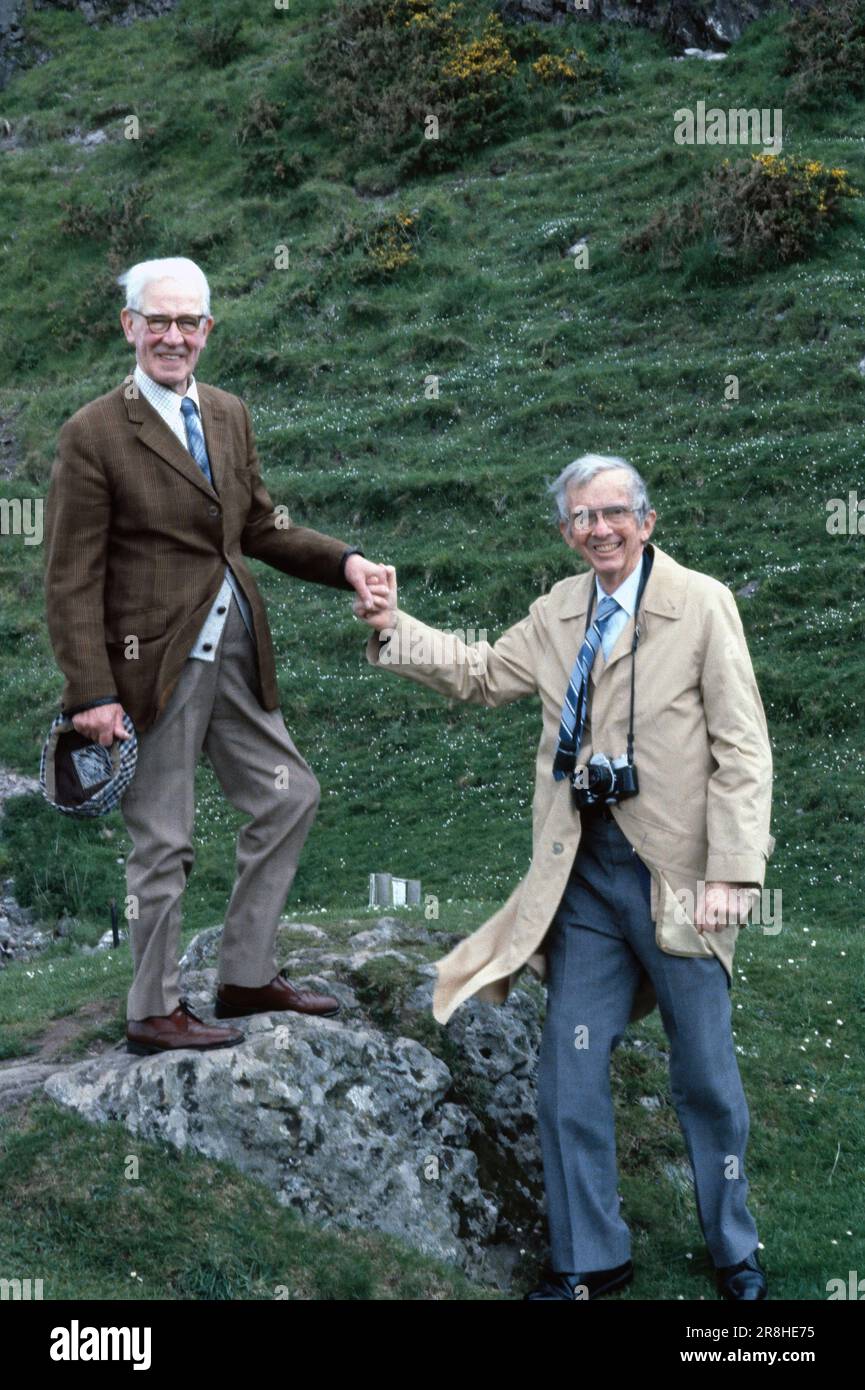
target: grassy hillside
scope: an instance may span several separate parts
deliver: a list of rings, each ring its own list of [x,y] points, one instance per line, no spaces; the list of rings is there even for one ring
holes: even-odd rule
[[[604,77],[585,97],[547,93],[535,113],[507,114],[456,167],[410,175],[398,158],[361,163],[350,132],[329,132],[303,65],[334,14],[325,0],[244,18],[230,62],[215,44],[206,63],[182,35],[211,14],[207,5],[184,0],[173,18],[94,32],[76,14],[40,13],[28,18],[30,36],[52,59],[15,79],[0,99],[19,144],[1,154],[0,409],[19,435],[21,468],[1,486],[6,498],[44,495],[58,426],[80,405],[114,386],[132,367],[112,277],[136,258],[187,253],[210,276],[217,322],[197,374],[244,397],[252,411],[266,483],[294,517],[397,565],[403,607],[438,626],[501,632],[574,564],[550,521],[544,483],[582,451],[622,453],[645,473],[659,518],[655,539],[678,560],[754,594],[739,601],[776,749],[776,841],[767,883],[783,892],[784,928],[779,936],[743,935],[738,959],[751,1045],[774,1038],[762,1063],[743,1061],[746,1086],[765,1084],[783,1130],[793,1124],[809,1159],[800,1176],[809,1193],[842,1144],[834,1183],[850,1182],[861,1150],[842,1028],[830,1051],[821,1045],[839,1012],[851,1034],[865,1009],[858,886],[862,870],[863,538],[827,535],[826,502],[861,485],[863,206],[808,260],[748,277],[701,275],[699,259],[677,273],[624,254],[618,243],[660,208],[691,195],[727,150],[673,144],[673,111],[684,105],[783,107],[786,89],[780,16],[755,25],[724,63],[677,62],[648,34],[580,26],[579,43]],[[527,866],[538,707],[532,700],[495,712],[460,707],[368,668],[348,596],[297,582],[253,562],[272,619],[285,723],[322,782],[324,797],[290,901],[306,908],[357,909],[374,868],[418,876],[458,932],[507,895]],[[21,900],[53,916],[65,905],[91,940],[107,925],[106,899],[123,893],[124,828],[118,815],[99,828],[69,824],[33,797],[9,803],[0,859]],[[0,539],[0,762],[32,774],[62,687],[44,625],[40,547]],[[233,880],[231,844],[239,822],[206,767],[199,769],[197,860],[185,901],[189,929],[219,921]],[[864,100],[785,110],[785,151],[848,169],[853,184],[865,190]],[[842,1236],[851,1214],[830,1195],[822,1218],[805,1214],[788,1253]],[[777,1179],[775,1140],[757,1136],[758,1161],[776,1177],[779,1227],[790,1223],[791,1178]],[[569,50],[571,29],[514,36],[526,53]],[[591,269],[577,272],[565,248],[587,235]],[[90,150],[68,138],[99,127],[110,137]],[[409,250],[406,264],[389,269],[383,246]],[[727,374],[740,378],[740,401],[724,402]],[[141,138],[123,138],[128,113],[140,114]],[[283,112],[277,132],[267,131],[268,102]],[[424,398],[427,376],[440,377],[438,400]],[[278,245],[289,247],[288,269],[273,268]],[[289,172],[274,176],[274,141]]]

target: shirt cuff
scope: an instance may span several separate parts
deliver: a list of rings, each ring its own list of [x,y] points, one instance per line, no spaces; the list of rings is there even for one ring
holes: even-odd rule
[[[73,715],[98,706],[115,703],[120,703],[119,697],[116,693],[109,696],[103,697],[89,701],[85,704],[62,709],[61,712],[65,718]]]
[[[343,579],[345,578],[345,566],[348,558],[354,554],[359,554],[363,556],[363,551],[358,547],[353,547],[345,550],[340,560],[340,574]]]

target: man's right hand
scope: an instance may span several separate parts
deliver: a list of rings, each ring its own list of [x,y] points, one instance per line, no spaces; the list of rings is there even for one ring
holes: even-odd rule
[[[115,739],[126,739],[130,736],[123,724],[124,709],[119,702],[92,707],[72,716],[72,723],[75,730],[84,736],[105,746],[111,746]]]
[[[371,611],[366,611],[361,601],[357,597],[353,604],[353,611],[356,616],[362,619],[373,628],[381,632],[394,627],[398,602],[396,572],[393,566],[384,566],[387,577],[386,585],[376,578],[370,578],[367,582],[369,591],[376,608]]]

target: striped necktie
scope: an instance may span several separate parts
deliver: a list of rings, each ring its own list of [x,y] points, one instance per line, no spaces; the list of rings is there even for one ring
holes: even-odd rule
[[[559,741],[553,765],[553,776],[558,782],[574,772],[585,723],[589,675],[607,623],[620,606],[612,596],[605,595],[599,605],[593,622],[583,641],[574,664],[565,696],[559,733]]]
[[[181,401],[181,411],[184,417],[189,450],[205,477],[215,490],[209,459],[203,434],[195,404],[191,397],[186,394]]]

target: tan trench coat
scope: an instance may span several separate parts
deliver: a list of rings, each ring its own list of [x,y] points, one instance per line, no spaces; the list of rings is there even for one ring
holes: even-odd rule
[[[676,956],[718,956],[730,979],[738,925],[700,934],[674,894],[686,888],[696,901],[699,880],[763,885],[766,862],[776,844],[769,832],[773,765],[765,717],[735,599],[723,583],[680,565],[654,544],[654,562],[639,611],[640,639],[636,660],[635,748],[640,794],[612,808],[616,822],[651,872],[651,909],[659,948]],[[533,817],[533,851],[530,869],[498,912],[438,962],[432,1013],[442,1025],[470,995],[501,1004],[524,966],[545,978],[544,940],[562,896],[581,836],[569,780],[554,781],[552,770],[565,689],[584,631],[594,573],[586,572],[560,581],[494,643],[465,643],[398,610],[390,644],[373,631],[367,646],[367,660],[451,697],[495,707],[534,693],[540,697],[543,725],[537,753]],[[595,750],[616,756],[626,751],[634,620],[629,618],[607,662],[600,650],[593,665],[591,707],[578,762],[585,763]],[[641,1018],[656,1006],[655,994],[644,971],[630,1018]]]

